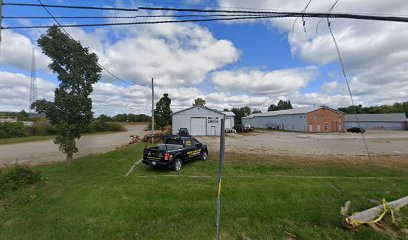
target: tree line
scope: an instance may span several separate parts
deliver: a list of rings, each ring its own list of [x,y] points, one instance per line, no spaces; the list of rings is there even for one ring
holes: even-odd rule
[[[143,114],[133,114],[129,113],[131,114],[118,114],[114,116],[108,116],[104,114],[101,114],[97,119],[101,121],[110,122],[147,122],[151,121],[151,117],[147,115]]]
[[[408,117],[408,100],[407,102],[403,102],[399,103],[399,102],[395,103],[392,105],[385,105],[377,106],[363,107],[362,105],[345,107],[341,108],[338,108],[338,110],[344,112],[348,114],[373,114],[394,113],[405,113],[406,117]]]

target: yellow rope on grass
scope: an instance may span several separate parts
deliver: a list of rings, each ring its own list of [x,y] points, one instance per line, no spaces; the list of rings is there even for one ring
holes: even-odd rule
[[[345,220],[347,224],[348,224],[354,228],[364,224],[371,224],[376,223],[382,220],[387,213],[389,211],[390,211],[393,225],[394,224],[396,224],[396,222],[394,210],[393,208],[389,206],[388,202],[383,198],[382,202],[383,206],[383,210],[379,217],[373,220],[368,222],[356,220],[351,220],[350,218],[346,218]],[[354,215],[358,213],[359,212],[356,212],[352,214]]]

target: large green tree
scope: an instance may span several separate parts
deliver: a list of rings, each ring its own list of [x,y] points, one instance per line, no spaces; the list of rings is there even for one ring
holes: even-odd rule
[[[289,99],[288,101],[279,100],[278,104],[277,105],[273,104],[270,105],[268,109],[268,111],[276,111],[280,110],[293,109],[293,107]]]
[[[205,106],[206,102],[207,101],[201,98],[198,98],[194,100],[193,106]]]
[[[232,108],[231,110],[235,115],[234,120],[235,118],[235,124],[242,124],[242,117],[245,117],[250,115],[251,113],[251,108],[247,106],[239,108]]]
[[[55,125],[57,130],[57,135],[54,142],[59,145],[59,150],[66,154],[67,161],[71,162],[74,153],[78,152],[75,140],[81,138],[81,131],[85,130],[90,123],[93,117],[92,106],[92,101],[89,96],[93,90],[93,85],[100,80],[102,70],[98,63],[98,58],[96,54],[90,52],[88,48],[83,47],[80,42],[76,41],[65,34],[55,25],[47,30],[38,40],[38,44],[41,48],[43,53],[53,61],[48,65],[52,72],[56,73],[60,82],[58,88],[55,89],[55,94],[54,101],[48,101],[44,99],[34,102],[31,107],[40,113],[44,113],[51,124]]]
[[[170,107],[171,103],[171,99],[169,98],[167,93],[165,93],[161,99],[156,103],[156,108],[154,112],[155,118],[155,123],[157,127],[162,128],[166,126],[171,125],[172,116],[172,112]]]

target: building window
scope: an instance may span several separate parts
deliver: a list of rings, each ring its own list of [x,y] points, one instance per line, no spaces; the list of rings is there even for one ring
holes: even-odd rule
[[[317,126],[317,131],[320,132],[321,130],[320,124],[318,125]]]
[[[342,129],[342,127],[340,123],[339,125],[338,128],[339,126],[339,131],[343,130]]]
[[[313,125],[311,123],[309,126],[309,132],[313,132]]]
[[[321,116],[321,119],[325,119],[325,115],[323,113]]]
[[[327,123],[325,126],[325,131],[328,131],[329,127],[329,125]]]
[[[315,113],[313,118],[314,122],[317,120],[317,113]]]

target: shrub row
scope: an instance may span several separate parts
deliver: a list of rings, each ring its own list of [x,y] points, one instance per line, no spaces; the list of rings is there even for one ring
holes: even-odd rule
[[[58,133],[56,127],[50,124],[42,122],[41,123],[37,123],[32,126],[25,126],[20,122],[14,122],[12,123],[0,123],[0,138],[24,137],[31,136],[39,136],[54,135]],[[121,124],[113,122],[93,121],[87,128],[83,133],[105,132],[114,131],[123,131],[125,130]]]
[[[125,130],[123,126],[121,124],[113,122],[97,121],[93,121],[87,128],[85,132],[87,133],[102,132],[119,131],[123,131]]]

